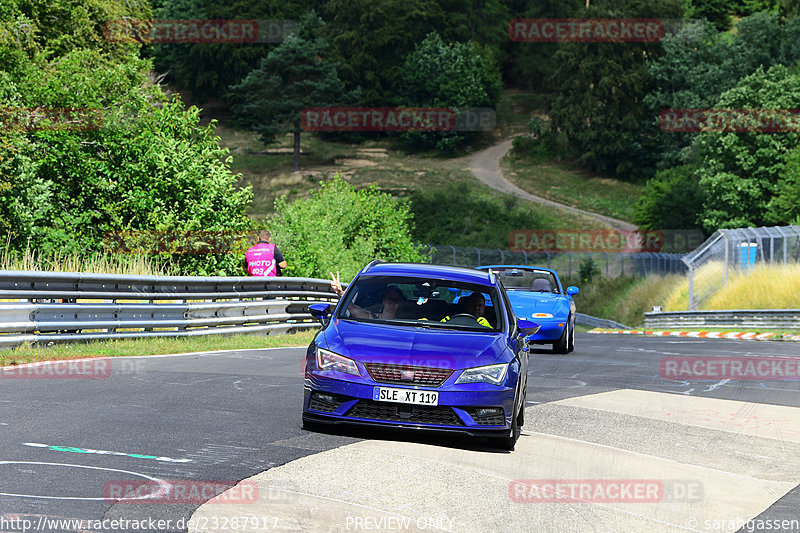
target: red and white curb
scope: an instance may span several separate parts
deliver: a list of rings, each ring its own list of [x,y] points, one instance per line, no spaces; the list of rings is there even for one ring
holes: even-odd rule
[[[744,332],[740,332],[732,331],[728,332],[710,331],[671,331],[649,330],[607,330],[596,328],[588,332],[590,333],[607,334],[643,335],[656,336],[677,336],[682,337],[705,338],[737,339],[748,340],[769,340],[792,341],[800,342],[800,335],[772,333]]]

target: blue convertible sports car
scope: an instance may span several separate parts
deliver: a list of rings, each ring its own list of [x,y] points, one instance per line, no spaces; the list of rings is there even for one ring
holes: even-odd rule
[[[556,271],[544,268],[514,265],[479,266],[479,270],[491,270],[497,276],[508,293],[516,316],[532,320],[541,326],[538,332],[527,340],[536,344],[552,344],[554,353],[565,354],[574,350],[574,332],[576,307],[572,297],[580,291],[577,287],[571,286],[564,289]]]
[[[303,418],[305,427],[323,423],[345,423],[422,430],[453,431],[475,436],[492,438],[505,449],[513,449],[523,423],[527,380],[528,346],[523,339],[539,329],[536,323],[515,316],[508,296],[494,273],[465,268],[404,263],[385,263],[376,261],[366,266],[349,285],[334,310],[332,304],[313,304],[310,309],[323,323],[323,329],[317,334],[306,355]]]

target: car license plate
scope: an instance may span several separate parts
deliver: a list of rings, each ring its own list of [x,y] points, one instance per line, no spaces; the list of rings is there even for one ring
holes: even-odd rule
[[[419,390],[378,387],[374,387],[373,392],[373,400],[380,401],[421,405],[425,405],[438,406],[438,392],[423,391]]]

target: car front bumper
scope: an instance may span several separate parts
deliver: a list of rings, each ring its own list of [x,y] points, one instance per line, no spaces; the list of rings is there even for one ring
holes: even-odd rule
[[[463,433],[476,436],[497,436],[510,429],[516,391],[514,387],[503,387],[486,384],[452,385],[438,388],[406,386],[390,383],[365,382],[361,383],[319,376],[313,374],[306,376],[304,391],[303,420],[334,424],[354,424],[408,429],[435,430]],[[396,388],[438,392],[438,405],[433,406],[377,401],[373,399],[374,387]],[[477,409],[494,408],[500,410],[495,414],[480,417]]]

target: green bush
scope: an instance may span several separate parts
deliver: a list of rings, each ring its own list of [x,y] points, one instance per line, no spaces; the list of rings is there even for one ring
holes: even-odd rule
[[[590,283],[593,279],[595,277],[601,274],[600,268],[597,264],[588,254],[586,259],[580,263],[579,268],[579,274],[580,278],[583,283]]]
[[[285,275],[290,276],[328,278],[331,271],[340,271],[342,280],[352,279],[364,265],[373,260],[420,262],[427,260],[416,248],[411,239],[412,216],[408,205],[395,200],[388,194],[379,192],[374,189],[357,190],[345,182],[338,173],[331,181],[321,183],[321,188],[313,192],[309,198],[288,203],[285,196],[275,200],[275,212],[268,224],[273,236],[272,241],[279,246],[288,264]]]

